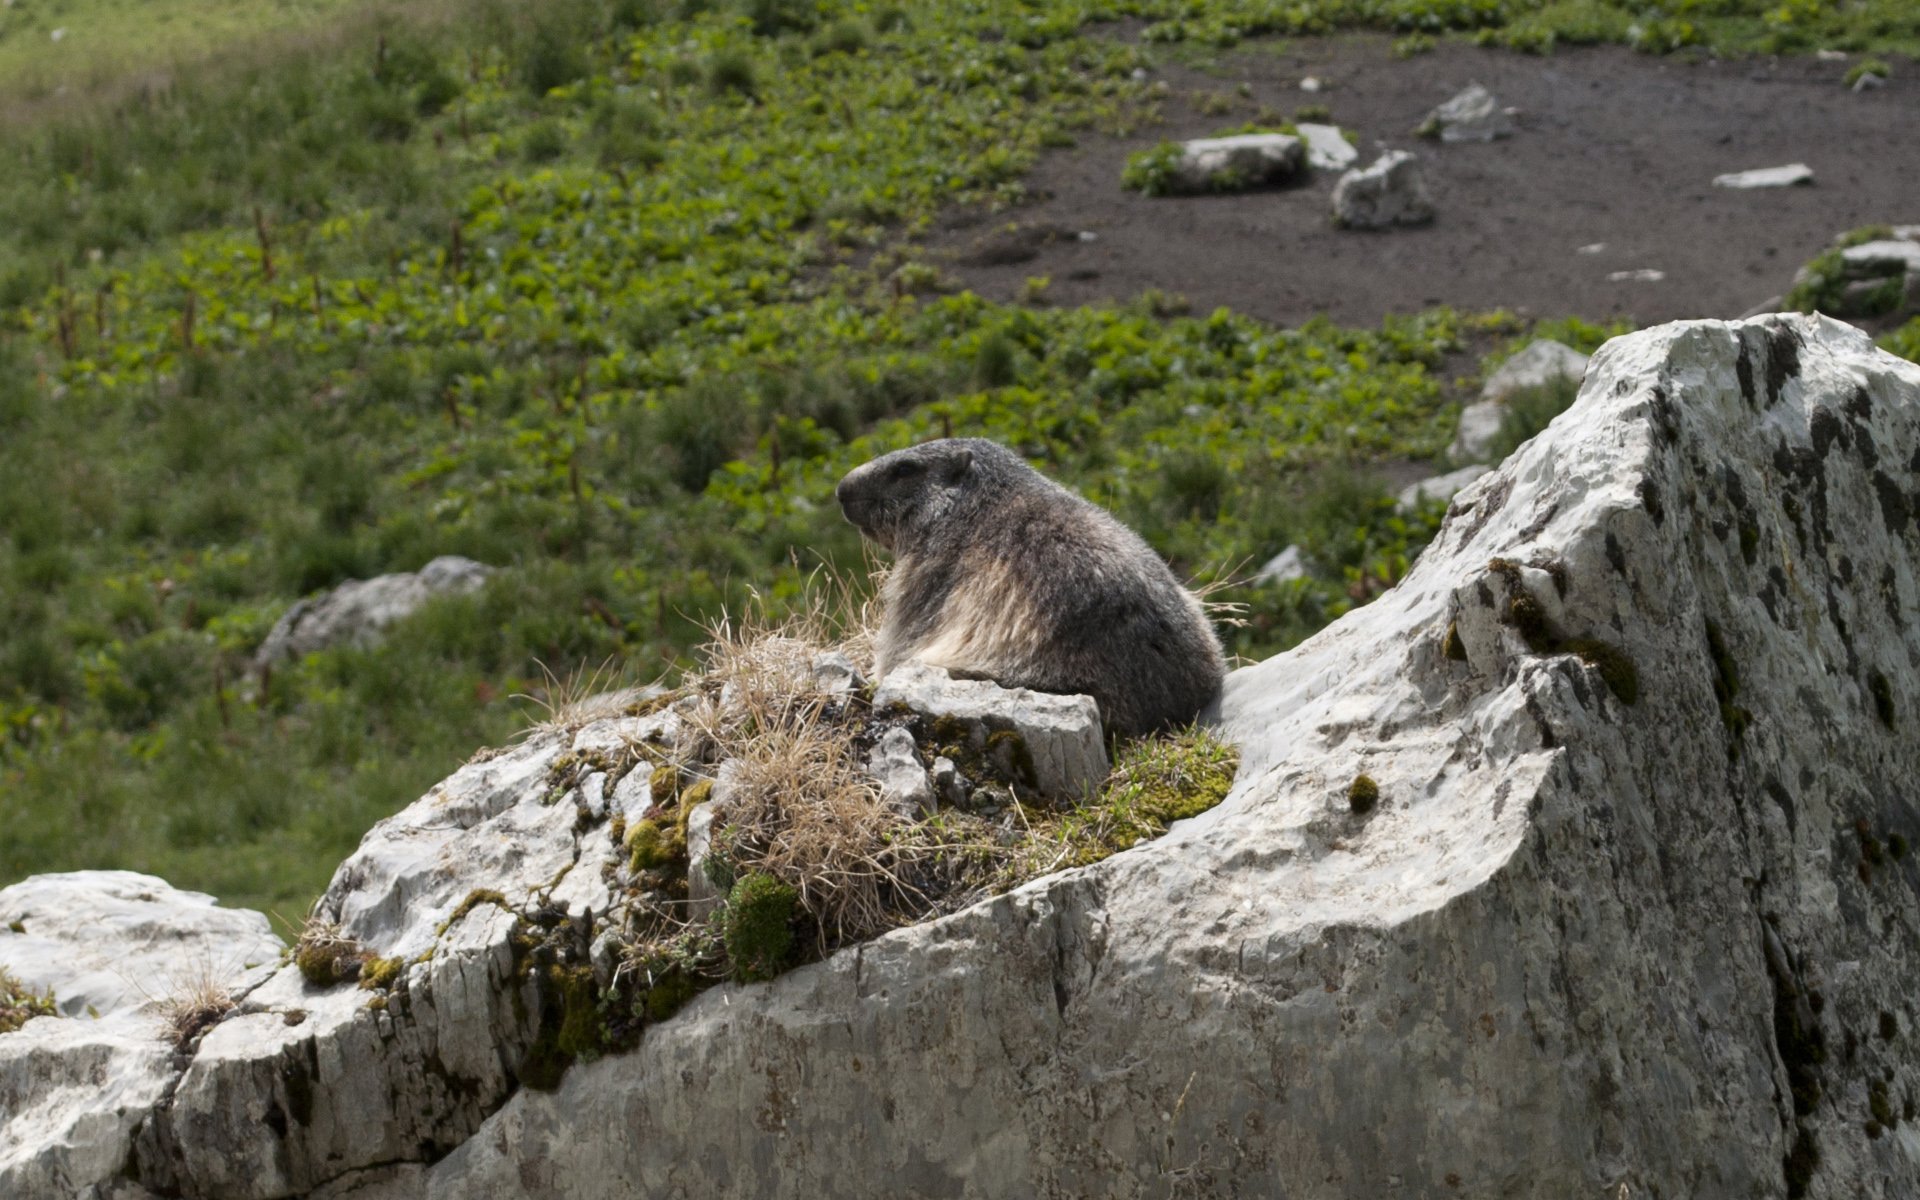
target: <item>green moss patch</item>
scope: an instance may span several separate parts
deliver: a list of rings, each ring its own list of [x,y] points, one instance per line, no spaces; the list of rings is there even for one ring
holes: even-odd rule
[[[1361,816],[1369,814],[1377,806],[1380,796],[1380,790],[1376,781],[1366,774],[1360,774],[1354,779],[1347,790],[1347,799],[1351,813]]]
[[[372,957],[359,943],[340,934],[336,927],[310,924],[293,947],[292,959],[304,977],[313,985],[324,988],[358,979],[364,964]]]
[[[743,876],[734,884],[722,916],[723,938],[734,979],[744,982],[770,979],[779,974],[790,960],[794,946],[793,925],[799,896],[795,889],[768,874],[756,872]]]

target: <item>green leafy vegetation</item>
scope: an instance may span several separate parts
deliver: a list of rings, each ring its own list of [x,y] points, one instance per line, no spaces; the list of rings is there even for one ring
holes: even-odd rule
[[[369,825],[526,720],[512,696],[545,694],[547,673],[611,660],[627,680],[678,669],[711,620],[759,594],[776,606],[798,598],[807,567],[862,562],[858,539],[830,503],[837,476],[872,455],[942,432],[996,437],[1119,514],[1199,584],[1218,583],[1295,542],[1315,568],[1309,579],[1224,592],[1245,609],[1228,639],[1249,658],[1277,652],[1393,583],[1433,530],[1440,506],[1400,514],[1374,480],[1381,465],[1434,457],[1451,432],[1444,364],[1498,325],[1435,311],[1352,332],[1319,321],[1287,331],[1157,294],[1123,307],[1034,309],[953,294],[913,243],[946,205],[1015,205],[1036,155],[1078,130],[1138,129],[1159,102],[1133,74],[1169,43],[1363,26],[1411,33],[1500,28],[1549,11],[1515,3],[1223,4],[1196,23],[1171,3],[914,7],[564,0],[536,6],[463,4],[338,21],[323,53],[266,44],[156,87],[72,99],[0,131],[0,691],[0,787],[10,803],[0,878],[84,866],[135,867],[244,905],[299,910]],[[303,594],[460,553],[503,568],[482,592],[434,601],[373,648],[336,648],[261,670],[251,656],[274,620]],[[1731,0],[1695,17],[1712,45],[1772,18]],[[1875,44],[1898,48],[1912,20],[1869,4]],[[1140,45],[1113,35],[1119,16],[1147,21]],[[1792,17],[1819,37],[1839,13]]]
[[[43,994],[29,988],[4,968],[0,966],[0,1034],[12,1033],[34,1017],[57,1015],[54,997],[50,991]]]

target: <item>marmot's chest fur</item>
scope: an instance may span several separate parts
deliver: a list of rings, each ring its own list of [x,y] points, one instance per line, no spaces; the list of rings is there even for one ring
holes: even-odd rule
[[[877,639],[876,675],[910,660],[1042,691],[1093,695],[1110,730],[1132,734],[1189,722],[1217,693],[1224,671],[1223,651],[1198,601],[1140,538],[1097,507],[1054,484],[1000,445],[981,439],[941,439],[879,458],[849,473],[836,490],[845,515],[866,535],[893,552],[895,563],[883,593],[885,616]]]

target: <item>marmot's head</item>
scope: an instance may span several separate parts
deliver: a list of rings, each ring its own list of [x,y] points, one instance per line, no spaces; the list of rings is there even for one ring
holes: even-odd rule
[[[867,537],[894,552],[903,534],[920,535],[952,508],[959,493],[968,487],[980,447],[1000,448],[978,439],[939,439],[879,457],[849,472],[836,487],[836,496],[847,519]]]

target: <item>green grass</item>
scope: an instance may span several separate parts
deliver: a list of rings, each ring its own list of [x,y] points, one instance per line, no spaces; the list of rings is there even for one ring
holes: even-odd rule
[[[1438,369],[1471,342],[1522,332],[1513,322],[1430,311],[1369,330],[1277,329],[1228,312],[1189,316],[1163,295],[1116,307],[1026,309],[948,293],[912,245],[943,207],[1016,204],[1035,156],[1075,129],[1145,129],[1156,101],[1132,76],[1169,34],[1135,47],[1112,37],[1105,19],[1131,12],[1164,23],[1173,5],[816,6],[567,0],[541,6],[472,5],[465,20],[341,22],[326,54],[242,55],[162,91],[102,98],[0,132],[0,645],[0,881],[43,870],[117,865],[295,916],[370,824],[527,720],[510,696],[604,659],[641,680],[683,664],[710,620],[759,594],[777,609],[820,561],[857,570],[862,548],[830,501],[837,476],[872,455],[942,432],[998,437],[1122,516],[1198,583],[1218,582],[1297,542],[1316,568],[1309,580],[1222,593],[1247,608],[1228,640],[1250,658],[1282,649],[1395,581],[1435,526],[1438,507],[1401,515],[1369,477],[1379,463],[1434,457],[1449,439],[1455,405]],[[449,552],[506,568],[482,593],[435,603],[374,650],[333,650],[255,676],[248,659],[272,621],[302,594]],[[1210,7],[1251,32],[1310,32],[1324,24],[1409,29],[1495,27],[1523,7],[1387,3]]]
[[[15,0],[0,10],[0,97],[33,110],[44,107],[57,111],[92,96],[124,94],[128,87],[154,86],[182,67],[203,66],[218,55],[271,53],[269,43],[320,38],[339,23],[373,7],[365,0],[94,0]]]

